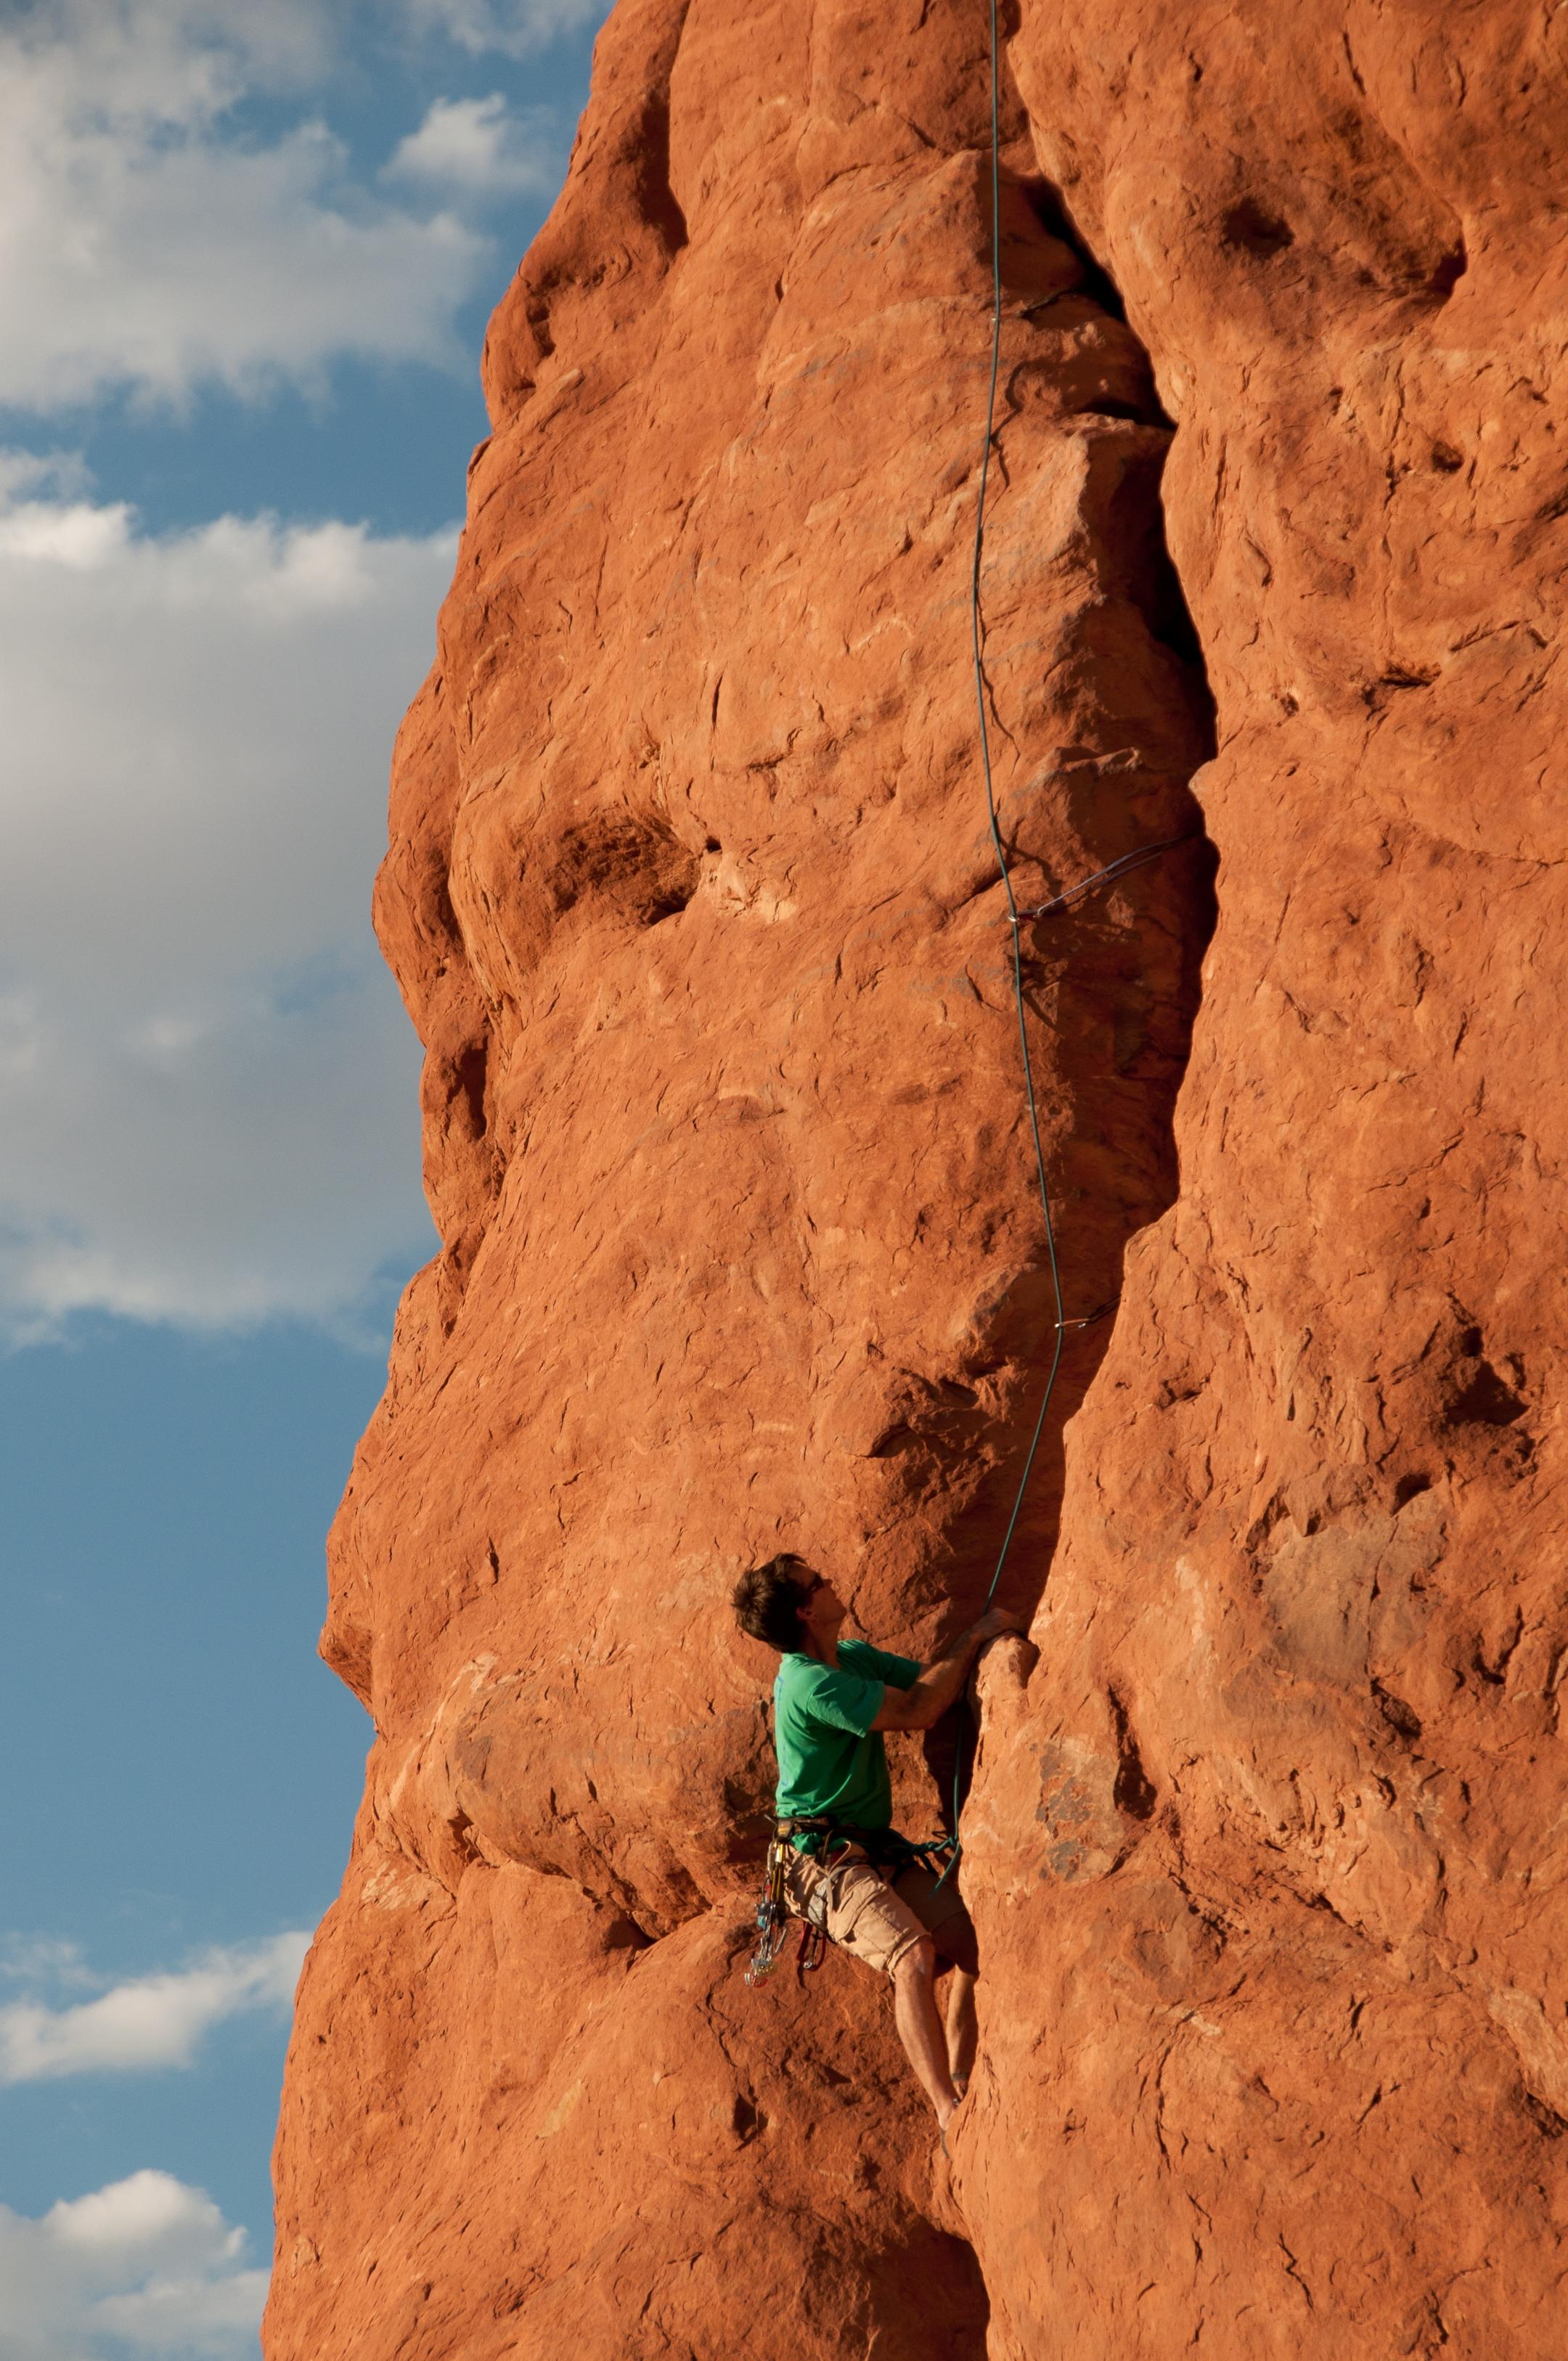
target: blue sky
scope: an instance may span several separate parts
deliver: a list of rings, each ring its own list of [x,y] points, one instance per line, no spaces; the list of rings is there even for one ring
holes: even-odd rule
[[[367,923],[392,732],[429,660],[471,445],[486,431],[476,371],[485,320],[558,186],[586,85],[601,0],[12,0],[0,30],[0,1461],[4,1473],[0,1768],[6,1794],[0,1917],[0,2361],[236,2361],[250,2355],[269,2245],[268,2169],[291,1982],[304,1938],[338,1883],[369,1726],[313,1654],[323,1602],[322,1539],[380,1382],[395,1293],[433,1242],[418,1184],[417,1049]]]

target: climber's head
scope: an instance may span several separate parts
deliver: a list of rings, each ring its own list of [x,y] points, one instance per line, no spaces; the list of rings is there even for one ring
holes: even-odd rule
[[[743,1574],[731,1597],[735,1613],[741,1630],[782,1653],[817,1653],[820,1643],[835,1639],[846,1611],[830,1581],[795,1554],[786,1552]]]

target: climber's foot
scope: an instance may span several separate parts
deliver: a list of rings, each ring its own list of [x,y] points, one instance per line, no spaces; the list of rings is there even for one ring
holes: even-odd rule
[[[939,2142],[943,2155],[950,2158],[948,2133],[963,2102],[968,2084],[956,2082],[952,2085],[956,2095],[951,2103],[938,2105],[938,2110]]]

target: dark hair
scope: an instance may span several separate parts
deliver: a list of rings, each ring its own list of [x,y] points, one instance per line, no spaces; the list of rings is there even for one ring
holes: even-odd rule
[[[797,1554],[784,1553],[742,1575],[732,1594],[732,1604],[740,1630],[784,1653],[798,1651],[801,1645],[800,1614],[806,1587],[814,1571]]]

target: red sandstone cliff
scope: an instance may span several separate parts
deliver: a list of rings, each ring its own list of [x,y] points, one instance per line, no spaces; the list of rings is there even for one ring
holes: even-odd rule
[[[967,577],[988,335],[984,14],[973,0],[624,0],[606,30],[568,186],[491,328],[490,408],[436,666],[400,737],[378,924],[424,1038],[427,1180],[446,1248],[414,1283],[334,1538],[327,1655],[372,1707],[378,1733],[347,1879],[305,1969],[280,2132],[270,2361],[972,2355],[1002,2361],[1561,2356],[1568,2068],[1557,1683],[1568,1649],[1561,1558],[1560,807],[1552,763],[1568,462],[1555,434],[1563,315],[1563,23],[1518,1],[1023,6],[1006,23],[1003,389],[985,569],[986,653],[1005,836],[1022,900],[1036,901],[1139,844],[1203,826],[1194,843],[1030,928],[1028,985],[1070,1313],[1116,1312],[1077,1332],[1009,1585],[1040,1649],[990,1661],[963,1881],[982,1937],[983,2065],[943,2179],[879,1988],[834,1959],[810,1998],[740,1983],[767,1751],[764,1656],[730,1632],[723,1596],[740,1565],[790,1544],[841,1568],[868,1631],[923,1651],[979,1604],[1048,1346],[1050,1307],[967,676]],[[905,1824],[937,1809],[929,1768],[903,1741]]]

